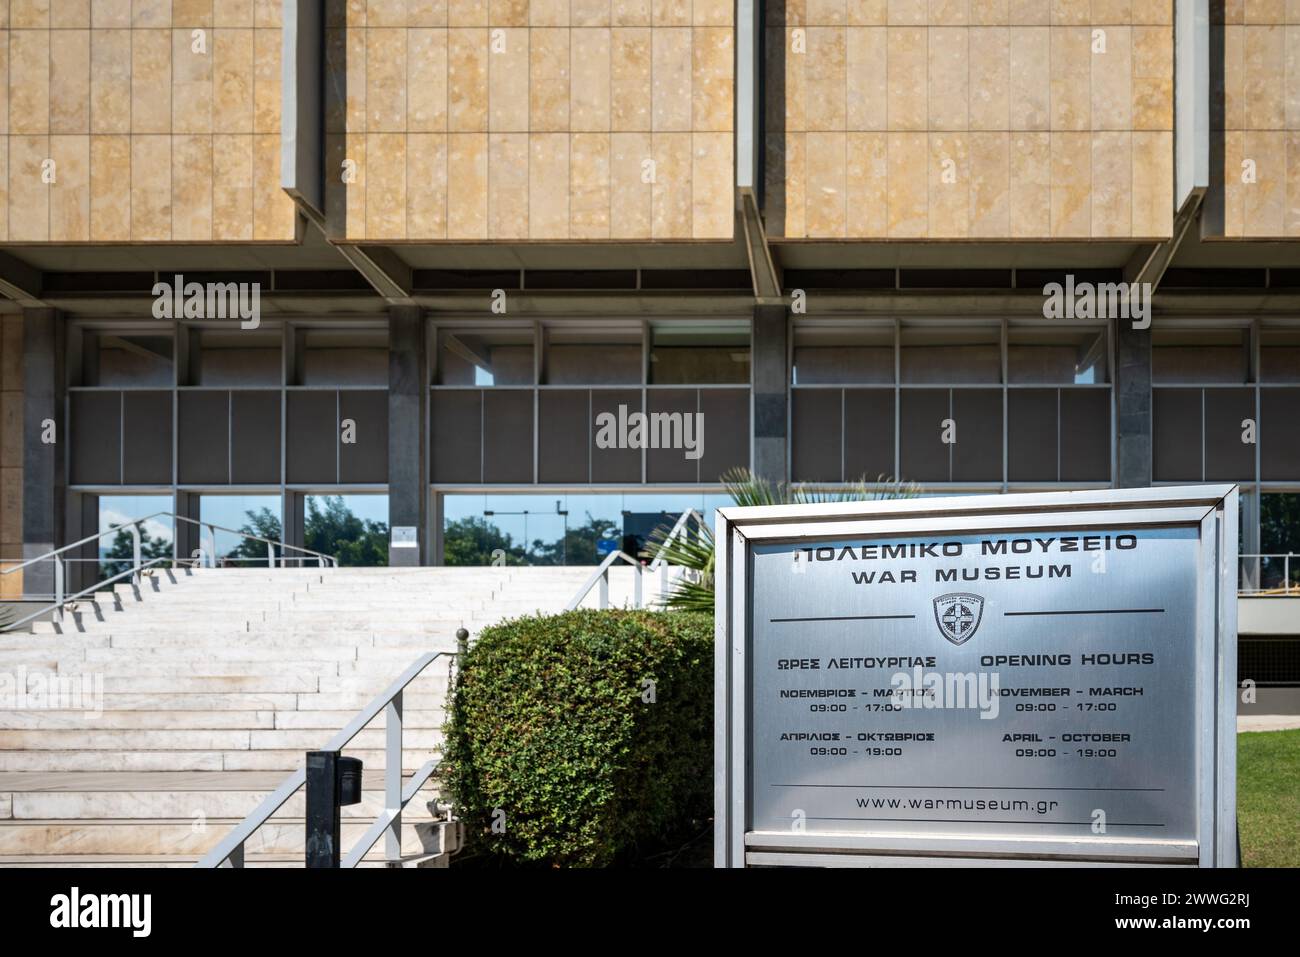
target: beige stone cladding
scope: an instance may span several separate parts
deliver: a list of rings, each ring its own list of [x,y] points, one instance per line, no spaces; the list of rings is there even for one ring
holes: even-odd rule
[[[295,239],[296,214],[280,184],[281,0],[0,0],[0,183],[0,241],[14,243],[289,242]]]
[[[1223,66],[1212,83],[1212,102],[1223,107],[1211,112],[1216,128],[1212,130],[1213,148],[1222,152],[1223,203],[1222,235],[1234,239],[1294,238],[1300,235],[1300,0],[1217,0],[1211,3],[1212,30],[1222,31]]]
[[[905,240],[998,240],[1165,239],[1173,229],[1173,0],[767,0],[766,219],[769,232],[791,238]]]
[[[719,240],[732,238],[734,226],[733,117],[735,38],[730,0],[339,0],[327,5],[327,215],[331,238],[379,242],[517,241]]]

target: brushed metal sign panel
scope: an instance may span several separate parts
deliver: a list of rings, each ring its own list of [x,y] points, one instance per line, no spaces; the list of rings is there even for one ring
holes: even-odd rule
[[[751,549],[749,831],[1116,840],[1197,840],[1196,633],[1199,541],[1197,529],[1148,527],[825,540],[814,545],[756,544]]]

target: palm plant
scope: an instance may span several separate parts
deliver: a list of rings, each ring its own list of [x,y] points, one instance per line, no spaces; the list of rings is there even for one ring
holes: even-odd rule
[[[755,475],[748,468],[734,468],[722,474],[722,485],[737,506],[797,505],[912,498],[921,494],[921,487],[915,483],[880,476],[873,482],[864,477],[849,485],[829,488],[769,481]],[[714,612],[715,548],[711,530],[703,523],[687,532],[669,540],[670,526],[661,526],[652,533],[644,555],[651,560],[662,558],[668,564],[684,568],[687,573],[676,580],[660,603],[669,610]]]

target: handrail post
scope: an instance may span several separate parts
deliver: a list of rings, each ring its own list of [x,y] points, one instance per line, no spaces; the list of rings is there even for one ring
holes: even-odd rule
[[[138,586],[141,580],[142,551],[141,548],[141,532],[138,523],[132,523],[129,527],[132,538],[133,550],[133,569],[132,582]]]
[[[601,576],[599,588],[599,608],[605,611],[609,606],[609,566],[605,566]]]
[[[216,568],[216,543],[215,528],[210,524],[206,525],[209,535],[209,550],[208,559],[210,568]]]
[[[65,593],[64,568],[62,559],[56,556],[54,560],[54,578],[56,606],[55,611],[55,621],[61,625],[64,621],[64,597]]]
[[[643,608],[643,588],[642,584],[643,570],[641,564],[633,565],[634,579],[634,598],[635,606],[638,610]]]
[[[268,566],[273,569],[275,568],[275,558],[274,545],[268,542],[267,547],[268,557]]]
[[[385,832],[385,859],[390,865],[400,862],[402,854],[401,850],[403,743],[403,691],[398,691],[388,703],[385,710],[386,740],[385,783],[385,806],[392,815],[391,823]]]

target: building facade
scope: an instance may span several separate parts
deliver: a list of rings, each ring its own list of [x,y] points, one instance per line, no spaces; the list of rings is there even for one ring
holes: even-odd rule
[[[740,466],[771,480],[829,485],[896,476],[935,494],[1234,481],[1243,487],[1242,553],[1300,553],[1300,3],[1273,0],[375,0],[3,0],[0,12],[0,414],[0,559],[30,558],[126,519],[168,512],[300,543],[339,500],[369,535],[411,528],[418,547],[387,552],[390,561],[588,561],[636,519],[722,501],[721,475]],[[203,545],[197,530],[158,520],[154,546],[186,558]],[[50,593],[50,571],[4,578],[5,599]],[[1277,559],[1243,562],[1248,583],[1276,586],[1286,573]],[[664,447],[638,448],[636,413],[666,427]],[[88,545],[72,580],[91,582],[104,552]]]

